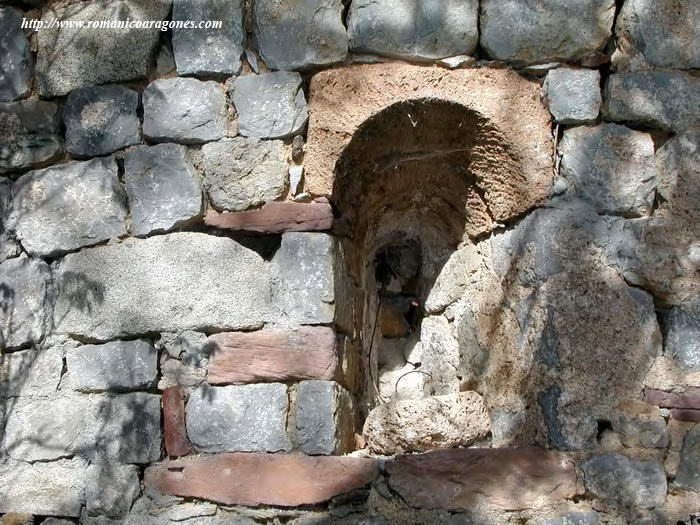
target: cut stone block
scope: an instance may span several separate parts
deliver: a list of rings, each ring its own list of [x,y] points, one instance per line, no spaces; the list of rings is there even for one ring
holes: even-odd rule
[[[580,69],[557,68],[549,72],[545,80],[544,87],[549,103],[549,107],[555,121],[560,124],[581,124],[594,122],[599,115],[602,98],[600,87],[600,72],[596,70]]]
[[[354,422],[351,395],[335,381],[313,380],[300,382],[297,393],[296,418],[296,439],[301,451],[309,455],[324,455],[341,454],[351,451],[354,446]]]
[[[3,69],[0,73],[0,101],[12,101],[22,97],[29,93],[33,69],[33,61],[28,40],[22,28],[23,13],[9,7],[0,8],[0,54],[3,58]]]
[[[696,424],[684,437],[680,455],[680,464],[678,473],[674,482],[680,487],[696,491],[700,491],[700,425]]]
[[[675,307],[670,310],[666,320],[665,354],[670,357],[684,369],[692,371],[700,371],[700,318],[694,316],[680,308]]]
[[[46,349],[31,349],[3,354],[0,358],[0,399],[21,397],[47,397],[56,394],[60,382],[63,363],[63,351],[59,348],[54,347]]]
[[[700,409],[700,388],[687,388],[683,393],[668,392],[647,388],[644,390],[644,402],[664,408],[695,409]]]
[[[186,455],[190,453],[192,448],[186,433],[186,418],[182,387],[176,386],[164,389],[162,396],[164,425],[164,439],[167,456],[178,457]]]
[[[229,213],[219,213],[210,209],[204,217],[205,224],[217,228],[256,233],[274,234],[297,231],[323,231],[331,229],[333,218],[332,207],[326,202],[302,203],[283,201],[267,202],[261,209]]]
[[[86,489],[86,510],[88,514],[96,516],[106,516],[112,518],[120,518],[125,516],[129,513],[132,503],[140,493],[139,470],[137,466],[102,463],[98,463],[88,466]]]

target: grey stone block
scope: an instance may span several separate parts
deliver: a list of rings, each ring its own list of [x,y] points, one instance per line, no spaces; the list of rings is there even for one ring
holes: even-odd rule
[[[44,97],[62,96],[79,87],[147,78],[160,38],[161,30],[157,28],[106,29],[97,27],[84,27],[78,31],[72,27],[43,28],[38,34],[37,85],[40,94]],[[161,21],[167,18],[171,8],[172,0],[153,0],[146,2],[135,0],[96,0],[69,5],[63,8],[46,10],[41,19],[48,25],[54,20],[64,22],[147,20]]]
[[[61,380],[61,374],[63,363],[63,351],[59,346],[45,349],[31,349],[3,354],[0,358],[0,376],[3,380],[0,384],[0,398],[29,397],[47,397],[55,394]]]
[[[281,197],[287,186],[287,166],[283,141],[265,141],[237,137],[232,139],[226,139],[204,145],[202,149],[205,169],[204,184],[213,206],[220,210],[240,211]]]
[[[89,514],[97,516],[106,516],[112,518],[118,518],[126,516],[130,511],[132,503],[140,493],[139,469],[133,465],[124,465],[105,463],[98,463],[88,466],[85,496],[86,500],[86,510]]]
[[[299,132],[305,125],[308,119],[308,112],[306,100],[302,87],[302,77],[297,73],[280,71],[258,75],[245,75],[234,80],[232,89],[230,93],[239,118],[239,131],[242,136],[273,139],[289,137]]]
[[[116,341],[100,345],[84,345],[68,351],[66,355],[66,363],[67,371],[62,381],[62,387],[80,391],[124,391],[141,389],[146,390],[154,385],[157,375],[157,351],[147,341],[137,340],[133,341]]]
[[[575,127],[565,131],[559,150],[562,156],[561,173],[571,184],[571,193],[589,203],[598,213],[636,217],[649,215],[653,207],[657,182],[657,173],[654,155],[654,142],[649,134],[636,131],[614,124],[603,124],[593,127]]]
[[[700,370],[700,319],[688,312],[678,307],[675,307],[670,310],[666,320],[666,324],[665,345],[664,352],[684,369],[694,371]]]
[[[61,135],[61,125],[58,105],[51,102],[31,100],[27,101],[0,104],[0,173],[12,172],[45,166],[59,158],[64,150]]]
[[[49,332],[51,316],[51,294],[50,290],[51,276],[49,268],[44,261],[25,258],[7,260],[0,265],[0,333],[2,337],[2,346],[5,350],[24,346],[39,341]]]
[[[410,59],[431,60],[460,55],[471,55],[478,45],[478,0],[444,0],[436,2],[393,0],[378,2],[371,0],[355,0],[350,4],[348,29],[351,48],[355,51]]]
[[[548,73],[543,86],[549,102],[549,108],[556,122],[562,124],[580,124],[594,122],[599,115],[602,98],[600,87],[600,72],[596,70],[580,69],[557,68]]]
[[[644,403],[627,403],[616,408],[612,418],[612,429],[619,434],[623,444],[628,447],[663,448],[668,446],[668,436],[666,424],[657,407],[653,407]]]
[[[279,2],[275,0],[256,0],[253,4],[253,31],[262,57],[270,69],[292,70],[323,66],[343,61],[347,55],[348,45],[346,31],[342,20],[343,4],[341,0],[315,0],[303,2]]]
[[[55,279],[58,294],[55,307],[56,332],[102,340],[137,336],[151,332],[187,330],[227,330],[259,328],[270,315],[269,269],[262,257],[231,239],[198,233],[175,233],[146,239],[130,239],[119,244],[95,248],[66,256],[56,268]]]
[[[173,51],[179,75],[239,74],[241,67],[241,58],[243,51],[244,30],[243,25],[243,0],[179,0],[173,3],[173,21],[223,21],[223,27],[214,29],[190,28],[173,28],[172,33]]]
[[[310,455],[323,455],[342,454],[352,450],[354,424],[353,426],[352,402],[350,394],[336,382],[320,380],[307,380],[299,383],[297,395],[296,416],[296,440],[301,451]]]
[[[33,61],[28,40],[24,32],[21,28],[23,14],[12,8],[11,7],[0,8],[0,54],[3,58],[3,67],[0,73],[0,101],[12,101],[22,97],[29,93],[31,80],[33,72]]]
[[[544,3],[525,0],[481,0],[480,24],[481,44],[491,58],[512,62],[518,65],[545,64],[551,62],[572,62],[581,59],[605,46],[610,37],[615,13],[615,0],[593,0],[583,3],[578,0],[560,0]]]
[[[600,521],[599,514],[593,510],[588,512],[574,512],[552,518],[547,518],[533,522],[537,525],[599,525]]]
[[[83,87],[73,91],[68,95],[63,115],[66,131],[66,150],[72,155],[78,157],[101,156],[140,142],[140,122],[137,113],[139,97],[135,91],[119,86]]]
[[[201,215],[203,206],[201,179],[189,160],[184,146],[173,144],[161,144],[152,147],[144,146],[130,150],[124,155],[125,165],[124,179],[132,216],[131,232],[135,235],[146,235],[153,232],[164,232],[185,224]]]
[[[675,484],[680,487],[700,492],[700,424],[696,424],[685,436],[683,442],[680,455],[680,463],[678,472],[675,479]]]
[[[143,133],[148,139],[158,142],[176,142],[186,144],[196,144],[220,139],[227,133],[227,118],[226,97],[221,85],[212,81],[203,82],[192,78],[169,78],[154,81],[147,86],[142,95],[144,114]]]
[[[236,386],[216,387],[201,386],[191,394],[186,409],[187,432],[191,442],[199,451],[206,452],[259,451],[268,452],[291,451],[291,443],[286,433],[286,424],[288,409],[287,386],[277,383]]]
[[[207,335],[201,332],[191,331],[183,331],[175,333],[162,333],[159,340],[156,344],[156,348],[163,349],[173,358],[193,361],[198,363],[202,360],[206,358],[208,350],[206,346],[207,344]]]
[[[603,113],[607,119],[616,122],[626,122],[660,128],[677,132],[700,126],[700,79],[679,71],[644,71],[633,73],[622,73],[610,75],[605,85],[603,93],[604,102]]]
[[[0,263],[8,259],[16,256],[20,254],[21,250],[19,245],[14,237],[6,227],[7,220],[11,212],[12,190],[13,183],[9,180],[0,178]]]

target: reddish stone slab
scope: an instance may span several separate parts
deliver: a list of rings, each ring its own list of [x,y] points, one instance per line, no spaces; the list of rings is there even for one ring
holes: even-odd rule
[[[659,390],[646,388],[644,392],[644,398],[647,403],[664,408],[695,409],[700,410],[700,388],[688,388],[685,392],[681,393],[666,392]]]
[[[168,456],[175,457],[185,456],[191,452],[192,448],[186,433],[185,418],[185,409],[182,391],[182,387],[178,386],[174,386],[165,389],[162,395],[165,447]]]
[[[444,449],[416,455],[400,455],[387,465],[390,486],[395,490],[412,506],[420,508],[441,509],[453,511],[467,511],[480,504],[487,505],[510,511],[535,508],[544,504],[573,497],[576,493],[576,476],[573,464],[559,453],[537,448],[516,449]]]
[[[337,378],[339,365],[336,348],[336,337],[333,329],[326,327],[301,327],[296,330],[264,330],[253,332],[233,332],[217,334],[209,337],[208,342],[211,352],[208,368],[207,381],[211,384],[241,384],[263,382],[295,381],[309,379],[320,379],[329,380]]]
[[[371,482],[378,474],[378,462],[370,458],[248,453],[229,453],[167,462],[147,468],[145,474],[145,484],[163,494],[202,499],[228,505],[273,505],[287,507],[324,502],[335,496],[361,487]]]
[[[325,231],[331,228],[333,220],[332,208],[328,202],[299,203],[284,201],[272,201],[267,203],[260,209],[238,212],[228,212],[220,213],[210,209],[205,216],[205,224],[218,228],[270,234],[294,231]]]
[[[700,410],[688,409],[671,409],[670,414],[671,419],[688,422],[700,422]]]

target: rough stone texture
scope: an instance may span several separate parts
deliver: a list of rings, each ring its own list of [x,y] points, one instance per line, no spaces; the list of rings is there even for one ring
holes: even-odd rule
[[[118,518],[125,516],[131,508],[132,502],[140,493],[139,468],[133,465],[99,464],[91,464],[87,471],[86,494],[86,510],[90,515]]]
[[[333,214],[331,206],[326,202],[301,203],[282,201],[268,202],[261,209],[231,213],[219,213],[210,209],[205,216],[204,220],[206,225],[218,228],[257,233],[274,234],[297,231],[319,231],[330,230],[333,222]]]
[[[346,390],[334,381],[314,380],[307,380],[300,383],[298,387],[296,406],[296,440],[302,452],[309,455],[324,455],[341,454],[351,451],[354,446],[354,426],[351,395]]]
[[[686,409],[670,409],[670,418],[673,420],[689,422],[700,422],[700,410]]]
[[[280,330],[270,329],[254,332],[228,332],[210,336],[208,340],[208,350],[210,354],[207,379],[210,384],[240,384],[264,382],[283,382],[313,379],[332,380],[337,378],[340,372],[334,329],[326,327],[300,327],[295,330]]]
[[[364,432],[368,445],[373,452],[386,455],[407,452],[425,452],[431,449],[465,447],[486,436],[490,429],[490,420],[482,397],[475,392],[461,392],[451,395],[427,397],[419,399],[392,401],[374,408],[365,421]]]
[[[700,371],[700,318],[694,316],[680,308],[674,307],[670,311],[666,319],[666,336],[664,342],[664,353],[670,357],[684,369],[692,371]]]
[[[202,147],[205,172],[204,184],[213,206],[218,209],[236,211],[244,210],[281,197],[287,186],[287,168],[283,141],[265,141],[237,137],[207,144]]]
[[[148,85],[142,94],[144,113],[143,133],[146,138],[158,142],[176,142],[186,144],[196,144],[220,139],[227,133],[227,120],[226,97],[221,85],[212,81],[203,82],[192,78],[169,78],[156,80]]]
[[[160,396],[143,393],[131,393],[117,396],[65,396],[46,399],[20,399],[13,407],[6,420],[6,431],[2,444],[3,452],[14,459],[29,461],[42,461],[74,456],[85,457],[93,462],[107,460],[125,463],[150,463],[159,459],[161,447],[160,414]]]
[[[175,233],[146,239],[130,239],[119,244],[86,250],[66,256],[56,269],[55,276],[58,292],[55,313],[58,332],[102,340],[133,336],[156,331],[196,330],[206,328],[217,330],[250,329],[260,327],[269,313],[269,279],[267,265],[259,255],[232,240],[198,233]],[[193,280],[193,269],[198,272]]]
[[[230,94],[238,115],[239,131],[242,136],[271,139],[289,137],[299,132],[306,125],[308,118],[308,110],[306,100],[302,86],[302,79],[299,73],[281,71],[256,75],[246,75],[235,79]]]
[[[162,32],[157,28],[108,29],[92,27],[84,27],[78,30],[70,27],[45,28],[38,33],[37,87],[41,96],[48,97],[64,95],[77,88],[94,85],[142,78],[146,78]],[[95,0],[90,2],[80,3],[61,8],[47,10],[41,18],[45,25],[54,21],[76,21],[163,20],[167,18],[172,4],[171,0],[156,0],[145,3],[134,0],[121,0],[114,2],[107,0]]]
[[[173,2],[172,21],[197,21],[216,20],[224,22],[222,28],[212,29],[190,28],[174,28],[172,37],[173,51],[179,75],[239,74],[241,67],[241,58],[243,51],[244,30],[243,25],[243,0],[185,0]]]
[[[457,378],[461,370],[460,348],[457,340],[453,335],[451,326],[447,319],[441,316],[430,316],[421,321],[421,336],[422,352],[420,360],[422,364],[421,370],[427,374],[425,381],[424,390],[426,394],[439,396],[458,393],[460,389],[460,384]]]
[[[475,245],[468,243],[451,254],[432,285],[425,301],[424,308],[426,313],[434,314],[442,311],[448,306],[458,300],[463,294],[470,282],[479,278],[479,271],[483,258]]]
[[[654,389],[646,388],[644,392],[644,399],[647,403],[665,408],[700,409],[700,388],[689,388],[680,393],[670,392],[666,392]]]
[[[193,356],[189,356],[183,359],[175,359],[166,354],[162,354],[160,361],[161,377],[158,384],[158,388],[163,390],[173,386],[184,386],[188,392],[194,387],[198,386],[204,382],[206,378],[206,360],[198,361]]]
[[[13,182],[7,179],[0,178],[0,263],[7,259],[15,257],[20,254],[21,250],[19,245],[11,232],[7,229],[6,225],[7,219],[11,211],[11,204],[12,190]]]
[[[288,407],[287,387],[282,383],[219,387],[200,387],[192,393],[186,407],[188,437],[198,451],[207,452],[261,451],[274,452],[291,450],[291,443],[286,434],[286,423]]]
[[[573,497],[576,493],[576,475],[573,465],[557,453],[535,448],[519,449],[452,449],[435,451],[417,455],[401,455],[386,465],[389,476],[389,485],[411,506],[421,508],[436,508],[454,511],[471,511],[476,507],[483,505],[508,511],[527,509]]]
[[[355,51],[402,58],[432,60],[458,55],[471,55],[478,45],[478,0],[448,0],[433,4],[416,1],[393,1],[375,2],[371,0],[356,0],[351,3],[348,17],[348,30],[351,48]]]
[[[599,514],[593,510],[589,512],[575,512],[556,517],[536,521],[534,525],[599,525],[600,521]]]
[[[142,389],[147,390],[152,387],[155,383],[158,372],[157,367],[157,352],[149,342],[142,340],[133,341],[116,341],[100,345],[84,345],[68,351],[66,355],[66,363],[67,371],[62,380],[62,387],[80,391],[126,391]]]
[[[259,505],[292,506],[321,503],[335,496],[360,488],[374,480],[378,474],[378,464],[375,459],[343,457],[309,457],[301,455],[269,454],[224,454],[187,460],[173,461],[150,467],[145,472],[145,485],[166,494],[206,499],[229,505],[255,506]]]
[[[164,442],[167,455],[173,457],[178,457],[186,455],[190,453],[192,448],[186,433],[186,423],[185,408],[182,387],[177,386],[164,389],[162,396],[164,427]]]
[[[281,244],[272,261],[275,266],[275,275],[272,294],[281,319],[293,325],[304,324],[320,324],[333,322],[335,307],[334,275],[335,241],[332,236],[320,233],[305,233],[291,232],[283,234]]]
[[[658,408],[641,402],[629,402],[618,406],[613,416],[612,427],[615,432],[619,433],[623,444],[627,447],[666,448],[669,440],[665,421],[662,417]]]
[[[184,146],[172,144],[161,144],[152,147],[144,146],[130,150],[124,155],[125,163],[124,181],[129,200],[132,218],[131,232],[135,235],[146,235],[150,233],[167,231],[185,224],[202,214],[202,184],[199,176],[189,160]]]
[[[616,22],[615,33],[618,48],[613,56],[613,63],[618,71],[641,69],[666,68],[685,69],[700,68],[700,47],[698,43],[700,36],[700,5],[693,0],[658,0],[651,2],[644,0],[627,0],[623,5]]]
[[[137,113],[139,97],[135,91],[119,86],[84,87],[71,92],[67,98],[63,116],[66,129],[66,149],[72,156],[83,157],[101,156],[140,142],[140,122]]]
[[[627,122],[670,130],[676,132],[700,126],[700,79],[679,71],[642,71],[644,72],[614,74],[608,77],[603,93],[604,100],[603,113],[607,119],[617,122]]]
[[[650,215],[653,206],[657,184],[656,167],[654,156],[654,143],[650,135],[613,124],[602,124],[594,127],[577,127],[565,130],[559,151],[562,156],[561,173],[571,184],[573,193],[594,207],[598,213],[633,217]]]
[[[667,484],[663,469],[659,461],[655,460],[644,461],[631,459],[624,455],[613,453],[607,453],[591,457],[581,465],[584,475],[586,489],[592,493],[605,506],[609,508],[619,508],[634,507],[646,509],[662,506],[665,501]]]
[[[55,394],[61,379],[62,361],[63,353],[60,348],[32,349],[7,353],[0,356],[0,399],[13,398],[20,396],[27,397],[47,397]],[[4,402],[6,411],[10,405],[5,401],[0,401],[0,406]]]
[[[681,450],[679,470],[674,483],[682,488],[698,491],[700,492],[700,424],[696,424],[684,437]]]
[[[48,518],[41,522],[41,525],[73,525],[73,522],[68,520],[61,519],[55,518]]]
[[[20,102],[0,104],[0,173],[10,172],[45,166],[59,158],[63,151],[59,106],[51,102],[31,100]]]
[[[33,61],[28,40],[21,28],[23,14],[9,7],[0,9],[0,49],[0,54],[3,58],[3,69],[0,73],[0,101],[12,101],[22,97],[29,93],[33,66]]]
[[[12,209],[8,222],[25,249],[33,256],[54,256],[86,246],[94,245],[103,241],[126,234],[125,220],[127,213],[122,190],[117,175],[117,165],[113,158],[101,158],[83,162],[71,162],[31,172],[21,177],[14,185]]]
[[[85,460],[78,458],[47,463],[40,462],[32,464],[7,460],[0,463],[0,513],[9,512],[17,512],[40,515],[56,515],[78,517],[85,498],[86,473],[87,465]]]
[[[544,83],[544,90],[548,99],[549,107],[555,121],[560,124],[581,124],[593,122],[597,119],[602,101],[602,97],[600,89],[600,74],[599,70],[558,68],[548,73]]]
[[[526,0],[484,0],[481,4],[480,26],[481,44],[491,58],[512,62],[518,65],[543,64],[556,61],[569,62],[578,61],[603,48],[610,37],[615,14],[615,0],[593,0],[583,3],[577,0],[560,0],[544,4],[530,2]]]
[[[296,70],[328,65],[343,61],[347,55],[348,41],[342,18],[343,4],[341,0],[316,0],[301,2],[280,2],[273,0],[257,0],[253,5],[253,31],[260,53],[268,68],[280,70]]]
[[[8,349],[17,348],[42,339],[49,332],[51,315],[51,297],[49,288],[51,279],[49,267],[43,261],[25,258],[7,260],[0,265],[0,287],[2,294],[0,301],[0,333],[2,337],[2,349]]]

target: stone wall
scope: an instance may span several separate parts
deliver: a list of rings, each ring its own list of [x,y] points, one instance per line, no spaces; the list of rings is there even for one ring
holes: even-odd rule
[[[695,524],[700,513],[700,8],[695,0],[439,0],[308,0],[12,0],[0,10],[0,523],[49,525],[398,524]],[[22,17],[44,20],[223,20],[223,29],[21,29]]]

